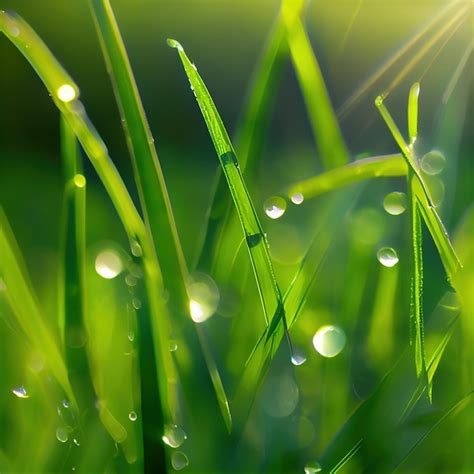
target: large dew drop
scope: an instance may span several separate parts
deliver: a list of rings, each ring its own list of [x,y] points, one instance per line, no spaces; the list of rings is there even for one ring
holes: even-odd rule
[[[186,434],[182,428],[175,424],[169,424],[165,426],[164,433],[162,437],[163,442],[172,448],[176,448],[180,447],[187,438]]]
[[[29,398],[29,394],[28,394],[26,389],[22,386],[20,386],[12,389],[12,393],[19,398],[20,398],[24,399]]]
[[[277,196],[272,196],[266,200],[264,204],[264,208],[266,215],[272,219],[277,219],[281,217],[285,213],[287,205],[285,200],[281,197]]]
[[[194,275],[193,280],[188,286],[189,303],[190,315],[194,322],[201,323],[210,318],[216,311],[218,307],[220,298],[219,290],[213,279],[205,274],[201,273]]]
[[[421,168],[426,174],[431,175],[436,175],[440,173],[444,168],[446,163],[446,159],[443,153],[437,150],[432,150],[424,155],[421,159],[420,164],[421,164]]]
[[[321,465],[317,462],[315,461],[311,461],[306,464],[304,468],[304,473],[307,474],[313,474],[318,473],[322,471]]]
[[[171,460],[172,468],[178,471],[183,469],[189,465],[189,461],[187,455],[182,452],[177,452],[173,453]]]
[[[391,215],[399,215],[405,212],[407,202],[405,193],[401,192],[391,192],[385,196],[383,203],[384,208],[387,213]]]
[[[63,102],[67,103],[73,101],[76,97],[76,91],[74,87],[72,85],[68,84],[62,84],[57,90],[57,97]]]
[[[337,356],[344,348],[346,341],[346,335],[342,329],[333,325],[326,325],[319,328],[313,338],[313,345],[317,352],[323,356],[329,358]]]
[[[377,258],[380,263],[384,266],[389,268],[395,266],[399,261],[398,255],[394,249],[390,247],[383,247],[378,250],[377,254]]]
[[[116,277],[122,272],[123,268],[123,264],[122,260],[117,252],[111,249],[107,249],[99,253],[96,258],[95,263],[95,269],[98,274],[102,277],[106,279],[112,279]]]

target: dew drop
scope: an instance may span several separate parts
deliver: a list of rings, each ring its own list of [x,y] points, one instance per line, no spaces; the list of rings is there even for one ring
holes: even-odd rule
[[[95,269],[98,274],[102,277],[106,279],[112,279],[116,277],[121,273],[123,269],[123,265],[122,260],[117,252],[111,249],[107,249],[99,253],[96,258],[95,263]]]
[[[66,429],[62,427],[58,427],[56,430],[56,437],[60,442],[65,443],[68,441],[68,433]]]
[[[142,248],[138,241],[134,240],[132,240],[130,244],[131,252],[133,256],[137,257],[141,257],[143,253]]]
[[[205,321],[215,314],[219,304],[220,297],[219,290],[213,279],[207,275],[202,273],[198,273],[193,276],[193,281],[188,286],[189,303],[190,315],[194,322],[200,323]]]
[[[304,468],[304,473],[307,474],[314,474],[322,471],[321,465],[319,463],[315,461],[311,461],[306,464]]]
[[[177,471],[181,470],[185,468],[189,465],[189,461],[187,455],[182,452],[179,451],[172,454],[171,462],[173,469],[177,470]]]
[[[134,411],[130,411],[129,415],[128,416],[129,420],[133,422],[137,420],[137,413]]]
[[[426,174],[431,175],[436,175],[440,173],[444,168],[446,163],[446,159],[443,153],[437,150],[432,150],[424,155],[421,159],[421,168]]]
[[[324,357],[331,358],[337,356],[344,348],[346,341],[346,336],[343,330],[337,326],[331,325],[325,325],[318,329],[313,338],[313,345],[317,352]]]
[[[86,178],[81,174],[76,174],[73,179],[74,185],[78,188],[84,188],[86,184]]]
[[[12,393],[19,398],[23,398],[24,399],[29,398],[29,394],[28,394],[26,389],[22,386],[20,386],[12,389]]]
[[[393,248],[389,247],[383,247],[378,250],[377,254],[377,258],[380,263],[384,266],[389,268],[394,266],[399,262],[399,258],[396,252]]]
[[[77,446],[79,447],[80,446],[80,442],[76,439],[78,438],[73,438],[73,443]]]
[[[132,274],[128,274],[125,278],[125,284],[126,282],[127,286],[132,287],[136,285],[137,283],[137,279]]]
[[[399,215],[406,211],[406,204],[407,202],[405,193],[401,192],[391,192],[385,196],[383,203],[384,208],[387,213],[391,215]]]
[[[64,399],[62,402],[62,406],[67,409],[70,407],[70,404],[68,400]]]
[[[68,84],[63,84],[58,88],[56,93],[58,98],[63,102],[67,103],[70,102],[75,99],[77,94],[75,89],[72,85]]]
[[[304,197],[302,193],[296,193],[291,196],[291,202],[296,205],[299,205],[303,203],[304,199]]]
[[[134,332],[130,331],[127,336],[128,340],[131,342],[133,342],[135,337],[135,336]]]
[[[306,357],[301,354],[297,352],[296,352],[292,355],[291,360],[292,364],[296,366],[299,366],[305,363],[307,359],[306,358]]]
[[[299,399],[299,389],[295,381],[291,376],[285,374],[270,378],[263,390],[263,396],[264,402],[263,407],[267,415],[276,418],[283,418],[292,414],[298,405]]]
[[[264,208],[266,215],[272,219],[277,219],[281,217],[285,213],[287,205],[285,200],[281,197],[277,196],[272,196],[266,200],[264,204]]]
[[[176,341],[172,340],[170,340],[169,343],[169,348],[170,352],[174,352],[178,349],[178,345]]]
[[[165,425],[164,432],[162,439],[165,444],[173,448],[179,448],[187,438],[186,434],[182,428],[175,424],[169,424]]]
[[[137,310],[139,310],[142,306],[141,300],[137,298],[133,298],[132,302],[132,306]]]

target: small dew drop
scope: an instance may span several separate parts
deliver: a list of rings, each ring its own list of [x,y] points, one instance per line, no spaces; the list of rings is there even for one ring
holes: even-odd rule
[[[185,468],[189,465],[189,461],[187,455],[182,452],[179,451],[172,454],[171,462],[173,469],[177,470],[177,471],[181,470]]]
[[[137,279],[133,275],[129,274],[125,277],[125,284],[126,282],[127,286],[132,287],[136,285],[137,283]]]
[[[128,416],[129,420],[133,422],[137,420],[137,413],[134,411],[130,411],[129,415]]]
[[[298,353],[294,353],[291,358],[292,365],[299,366],[305,363],[307,359],[303,355]]]
[[[70,102],[76,98],[76,91],[74,87],[69,84],[62,84],[57,90],[57,96],[61,101],[66,103]]]
[[[343,350],[346,343],[346,336],[343,330],[337,326],[331,325],[325,325],[318,329],[313,338],[313,345],[317,352],[324,357],[329,358],[335,357]]]
[[[127,336],[128,340],[131,342],[133,342],[135,338],[135,336],[134,332],[130,331]]]
[[[303,203],[304,199],[304,197],[302,193],[296,193],[291,196],[291,202],[296,205],[299,205]]]
[[[84,176],[81,174],[76,174],[73,179],[74,185],[78,188],[84,188],[86,184],[86,180]]]
[[[70,407],[70,404],[68,400],[64,399],[62,402],[62,406],[67,409]]]
[[[122,260],[117,252],[111,249],[107,249],[99,253],[96,258],[95,263],[95,269],[98,274],[102,277],[106,279],[112,279],[116,277],[121,273],[123,269],[123,265]]]
[[[169,348],[170,352],[174,352],[178,349],[178,345],[176,341],[172,340],[170,341],[169,342]]]
[[[311,461],[306,464],[304,468],[304,473],[307,474],[314,474],[322,471],[321,465],[319,463],[315,461]]]
[[[193,281],[188,285],[189,305],[190,314],[193,321],[197,323],[201,323],[205,321],[215,314],[219,304],[220,296],[219,290],[213,279],[207,275],[202,273],[199,273],[193,276]]]
[[[281,197],[277,196],[272,196],[266,200],[264,204],[264,208],[266,215],[272,219],[277,219],[281,217],[285,213],[287,205],[285,200]]]
[[[394,216],[402,214],[406,209],[406,202],[407,202],[405,193],[401,192],[391,192],[385,196],[383,203],[384,208],[387,213]]]
[[[182,428],[175,424],[169,424],[165,425],[164,432],[162,439],[164,443],[172,448],[176,448],[180,447],[187,438],[186,434]]]
[[[26,389],[22,386],[20,386],[12,389],[12,393],[19,398],[23,398],[24,399],[29,398],[29,394],[28,394]]]
[[[446,159],[443,153],[437,150],[432,150],[424,155],[421,159],[421,168],[423,172],[429,175],[436,175],[442,172],[444,168],[446,163]]]
[[[263,399],[264,401],[263,408],[266,414],[274,418],[282,418],[290,416],[295,410],[299,401],[299,389],[293,377],[284,374],[282,375],[274,376],[268,380],[263,390]]]
[[[384,266],[389,268],[394,266],[399,262],[399,258],[396,252],[393,248],[389,247],[383,247],[378,250],[377,254],[377,258],[380,263]]]
[[[137,298],[133,298],[132,302],[132,306],[137,310],[139,310],[142,306],[142,305],[141,301]]]
[[[80,442],[76,439],[78,438],[73,438],[73,443],[77,446],[79,447],[80,446]]]
[[[66,429],[62,427],[58,427],[56,430],[56,437],[60,442],[65,443],[68,441],[68,433]]]
[[[130,244],[131,252],[133,256],[137,257],[141,257],[143,254],[142,248],[138,241],[134,240],[132,240]]]

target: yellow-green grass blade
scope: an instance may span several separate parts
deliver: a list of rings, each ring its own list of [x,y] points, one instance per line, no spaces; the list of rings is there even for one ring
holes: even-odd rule
[[[176,421],[178,401],[176,391],[178,380],[175,365],[168,348],[169,334],[169,310],[163,298],[164,288],[160,268],[149,235],[125,185],[108,154],[106,146],[87,116],[83,104],[78,100],[79,90],[77,86],[44,43],[29,25],[17,14],[0,11],[0,29],[28,60],[50,93],[55,104],[69,124],[97,172],[107,191],[129,238],[138,243],[142,250],[146,289],[149,300],[152,327],[150,331],[155,341],[155,354],[157,362],[158,378],[161,382],[160,387],[161,400],[165,420]]]
[[[411,86],[409,93],[408,112],[408,127],[409,141],[412,146],[414,144],[418,135],[418,100],[420,89],[420,85],[418,81]]]
[[[109,0],[90,0],[90,4],[99,36],[102,49],[114,87],[135,171],[135,178],[143,211],[155,245],[155,249],[161,268],[165,286],[169,292],[171,304],[180,308],[183,315],[188,313],[188,301],[186,289],[186,283],[188,279],[187,270],[164,177],[133,73],[121,35]]]
[[[332,168],[346,164],[349,160],[349,156],[330,100],[319,65],[300,17],[299,12],[301,1],[285,0],[282,9],[282,13],[287,29],[287,40],[291,56],[302,92],[315,139],[318,145],[319,157],[325,168]]]
[[[307,200],[328,192],[365,180],[381,177],[391,177],[406,176],[407,172],[407,165],[401,154],[394,154],[363,158],[345,165],[335,168],[312,177],[290,185],[284,192],[289,199],[300,194]]]
[[[88,357],[86,348],[88,339],[85,323],[85,307],[86,289],[85,266],[86,232],[86,180],[82,173],[82,165],[77,141],[75,135],[64,118],[61,115],[61,147],[63,164],[64,186],[64,206],[61,239],[61,256],[62,260],[61,271],[59,317],[60,327],[64,345],[69,376],[78,398],[81,409],[94,404],[94,391],[90,374]]]
[[[0,208],[0,279],[2,283],[2,293],[16,318],[16,322],[37,352],[43,356],[58,382],[73,405],[77,410],[77,403],[69,381],[66,364],[58,343],[50,328],[46,325],[27,273],[19,248],[2,206]]]

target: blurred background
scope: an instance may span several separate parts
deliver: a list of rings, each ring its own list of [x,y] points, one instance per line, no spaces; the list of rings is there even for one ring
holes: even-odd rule
[[[370,395],[408,343],[409,245],[408,217],[393,218],[383,211],[383,198],[390,191],[405,191],[405,179],[382,179],[356,190],[344,191],[348,199],[358,199],[351,212],[334,217],[342,222],[308,303],[293,332],[295,343],[307,363],[295,369],[284,352],[274,361],[245,434],[245,441],[237,445],[233,439],[217,450],[215,442],[224,433],[217,414],[201,422],[203,439],[186,450],[192,472],[218,472],[222,465],[248,472],[302,472],[307,461],[318,457],[356,406]],[[166,44],[167,37],[179,40],[203,77],[230,134],[236,130],[252,76],[280,8],[279,0],[112,0],[112,5],[122,32],[160,158],[188,264],[195,261],[218,161],[205,125],[177,56]],[[53,320],[57,302],[58,254],[63,190],[59,140],[59,114],[41,81],[12,44],[0,36],[0,199],[21,249],[45,314]],[[348,112],[342,108],[351,94],[446,6],[446,0],[312,0],[303,18],[352,158],[398,152],[397,147],[372,101],[390,85],[410,59],[404,59],[370,88]],[[473,202],[472,57],[467,63],[448,97],[451,80],[473,38],[472,7],[455,32],[434,45],[392,91],[386,102],[401,130],[405,132],[408,87],[421,78],[420,111],[420,154],[436,149],[446,156],[445,168],[431,183],[443,219],[451,235],[458,231]],[[264,213],[263,202],[290,184],[323,171],[292,64],[288,58],[278,88],[258,172],[250,190],[268,237],[279,280],[286,289],[313,234],[312,218],[328,205],[323,196],[287,213],[284,219],[272,221]],[[114,97],[87,2],[56,0],[0,0],[0,9],[13,9],[28,21],[79,85],[83,104],[107,146],[111,156],[137,203],[131,164]],[[113,208],[91,165],[84,159],[88,183],[87,236],[90,258],[91,295],[107,295],[91,302],[91,315],[108,314],[96,331],[105,333],[111,320],[124,335],[130,329],[123,312],[127,299],[116,286],[110,296],[93,269],[93,261],[102,250],[113,248],[127,262],[128,241]],[[230,392],[257,337],[254,332],[235,352],[228,350],[231,329],[229,305],[223,305],[206,327]],[[425,311],[427,316],[449,310],[439,301],[451,295],[436,249],[425,233]],[[439,410],[466,393],[460,382],[463,337],[459,334],[440,370]],[[454,435],[461,425],[454,424],[448,433],[453,434],[451,444],[435,439],[436,455],[424,466],[408,466],[405,472],[462,472],[465,454]],[[348,335],[347,347],[340,357],[325,360],[312,347],[311,338],[323,324],[337,324]],[[389,275],[374,256],[381,244],[399,249],[400,269]],[[390,314],[391,341],[379,337],[376,316],[382,309]],[[0,377],[12,386],[20,384],[5,361]],[[213,399],[206,399],[202,410],[217,411]],[[386,443],[363,455],[369,457],[395,440],[387,438]],[[413,379],[413,359],[402,364]],[[125,448],[127,461],[138,456],[130,446]],[[120,389],[120,380],[112,380],[108,389]],[[212,468],[204,468],[210,456],[215,458]],[[195,425],[185,432],[199,435]],[[462,234],[463,252],[470,253]],[[4,361],[15,355],[11,346]],[[384,305],[384,293],[394,299]],[[256,290],[251,290],[252,301],[257,301]],[[397,391],[392,389],[390,401],[396,399]],[[378,351],[379,345],[388,344],[385,351]]]

